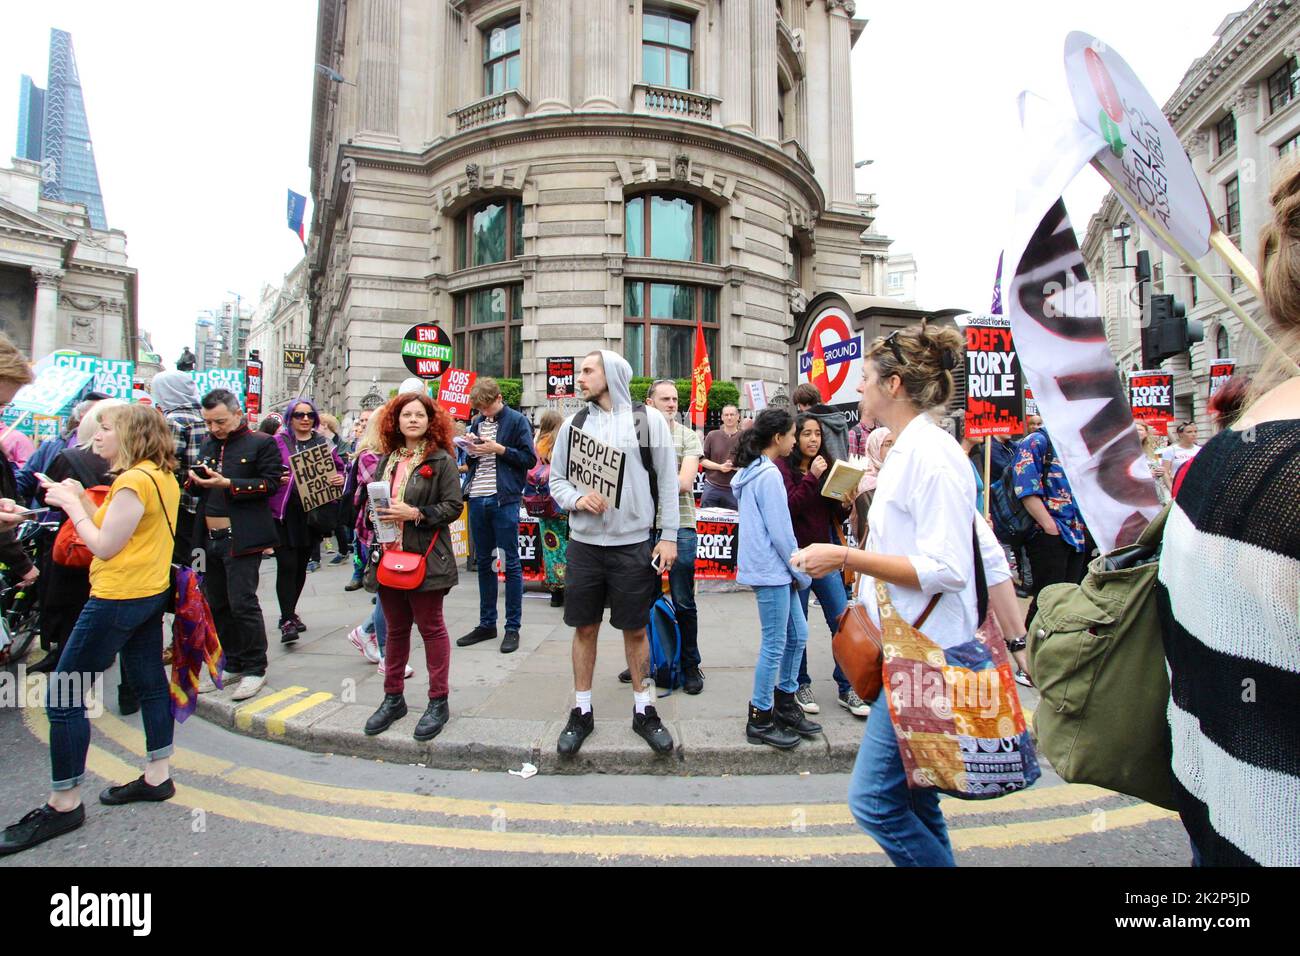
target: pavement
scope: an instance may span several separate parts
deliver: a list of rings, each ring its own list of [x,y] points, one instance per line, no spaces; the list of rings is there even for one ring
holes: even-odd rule
[[[697,587],[705,691],[692,697],[679,690],[654,702],[676,745],[671,755],[658,756],[631,730],[631,687],[616,680],[626,665],[621,634],[607,625],[601,630],[593,691],[596,728],[576,757],[562,759],[554,748],[572,705],[571,630],[562,623],[563,608],[552,608],[545,590],[526,588],[519,651],[508,655],[499,653],[500,639],[461,649],[454,641],[478,624],[477,577],[461,568],[460,584],[448,593],[444,612],[452,640],[448,726],[433,742],[417,743],[411,734],[427,699],[428,683],[419,636],[413,634],[412,677],[405,682],[409,714],[379,736],[366,737],[362,727],[383,698],[383,679],[347,640],[346,634],[369,615],[371,596],[364,591],[345,592],[351,565],[330,566],[327,562],[308,577],[298,611],[308,628],[294,645],[280,645],[273,558],[264,562],[259,596],[270,633],[268,683],[255,699],[232,702],[229,689],[200,696],[198,716],[233,732],[321,753],[353,756],[448,770],[503,771],[531,763],[543,774],[645,774],[678,775],[840,773],[851,770],[865,725],[836,703],[830,635],[818,607],[810,607],[809,667],[824,733],[788,752],[748,743],[744,729],[760,632],[756,603],[750,590],[725,582],[700,582]],[[1037,707],[1037,693],[1020,687],[1026,709]],[[500,589],[499,614],[504,613],[504,588]]]

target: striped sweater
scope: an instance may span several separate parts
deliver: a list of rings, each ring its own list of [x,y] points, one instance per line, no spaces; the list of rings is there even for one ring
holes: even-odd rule
[[[1300,865],[1300,419],[1265,423],[1248,432],[1225,431],[1214,438],[1189,465],[1168,519],[1159,571],[1159,595],[1171,688],[1168,716],[1172,735],[1174,783],[1182,819],[1205,865]]]

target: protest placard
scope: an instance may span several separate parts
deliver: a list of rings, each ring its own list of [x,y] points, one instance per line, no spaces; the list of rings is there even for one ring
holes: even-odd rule
[[[331,484],[331,479],[337,472],[329,446],[322,443],[290,456],[290,465],[304,511],[311,511],[341,497],[342,489]]]
[[[1221,359],[1210,364],[1209,375],[1209,394],[1211,398],[1235,373],[1235,360],[1229,359]]]
[[[1000,315],[980,315],[971,317],[966,326],[967,399],[965,425],[965,435],[969,437],[986,437],[994,435],[1018,435],[1024,432],[1024,414],[1023,379],[1013,343],[1009,317]]]
[[[575,395],[575,363],[573,358],[547,358],[547,399],[551,400],[567,398]]]
[[[449,336],[439,326],[431,324],[419,324],[408,329],[401,344],[401,355],[408,370],[416,376],[426,380],[440,378],[452,361],[453,350]]]
[[[12,405],[13,409],[43,415],[62,415],[93,379],[94,371],[63,365],[54,365],[42,371],[35,381],[22,387],[15,396]]]
[[[570,482],[588,492],[599,494],[616,509],[620,505],[625,463],[625,453],[608,445],[581,429],[570,429],[569,453],[566,477]]]
[[[1129,373],[1129,400],[1134,420],[1149,423],[1161,434],[1167,434],[1167,423],[1174,419],[1173,373],[1156,370],[1144,370]]]
[[[472,411],[469,394],[477,377],[477,373],[461,369],[451,368],[443,376],[437,396],[439,402],[453,419],[467,421],[471,416]]]
[[[735,513],[709,510],[700,513],[696,522],[697,544],[695,574],[696,580],[727,580],[735,577],[738,551],[739,518]]]
[[[766,386],[764,382],[760,380],[746,382],[746,393],[749,398],[751,408],[756,412],[765,409],[768,405]]]

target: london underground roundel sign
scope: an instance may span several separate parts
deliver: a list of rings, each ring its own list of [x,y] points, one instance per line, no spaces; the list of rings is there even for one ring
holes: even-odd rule
[[[401,348],[401,352],[405,365],[412,374],[423,379],[433,379],[441,377],[452,362],[452,347],[449,337],[439,326],[432,324],[422,324],[411,327],[405,334]]]
[[[830,385],[831,397],[827,404],[831,405],[858,404],[860,397],[856,391],[862,376],[862,336],[852,331],[852,318],[841,305],[829,305],[811,321],[808,335],[798,355],[798,382],[810,382],[812,377],[813,343],[819,339],[826,362],[826,372]]]

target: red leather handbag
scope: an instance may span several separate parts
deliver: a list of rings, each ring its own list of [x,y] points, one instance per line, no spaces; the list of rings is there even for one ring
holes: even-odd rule
[[[435,532],[429,547],[423,555],[399,550],[383,550],[376,574],[377,581],[380,586],[402,590],[416,590],[423,584],[426,577],[426,559],[436,543],[441,530],[441,527]]]

